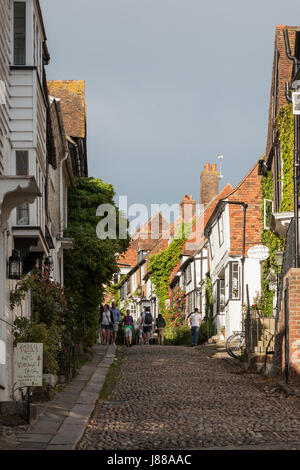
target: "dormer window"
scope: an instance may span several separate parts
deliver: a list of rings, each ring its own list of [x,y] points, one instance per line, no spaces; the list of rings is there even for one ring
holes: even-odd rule
[[[14,17],[13,21],[14,29],[14,65],[26,65],[26,2],[14,2]]]

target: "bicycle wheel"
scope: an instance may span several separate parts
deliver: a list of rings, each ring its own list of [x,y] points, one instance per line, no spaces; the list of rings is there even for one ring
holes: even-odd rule
[[[230,336],[229,336],[226,341],[226,351],[228,354],[229,355],[232,357],[234,357],[231,352],[230,345],[232,339],[234,335],[234,334]]]
[[[240,357],[243,352],[245,348],[245,338],[244,334],[240,333],[235,333],[229,337],[226,343],[226,349],[228,353],[231,357],[236,358]]]

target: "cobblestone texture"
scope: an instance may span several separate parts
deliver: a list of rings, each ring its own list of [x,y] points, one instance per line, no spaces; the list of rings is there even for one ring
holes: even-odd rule
[[[203,347],[199,350],[181,347],[140,346],[126,350],[121,367],[120,378],[108,401],[98,403],[78,449],[126,449],[145,450],[228,448],[248,448],[262,446],[273,448],[285,448],[300,449],[300,418],[299,401],[294,397],[287,397],[275,387],[266,386],[264,379],[246,374],[233,362],[220,358],[220,354],[213,356],[216,351],[214,346]]]

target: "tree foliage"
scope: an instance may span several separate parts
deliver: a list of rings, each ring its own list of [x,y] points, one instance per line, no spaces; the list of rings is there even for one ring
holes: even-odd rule
[[[117,255],[125,251],[129,245],[129,236],[125,239],[120,239],[118,235],[119,231],[119,211],[116,207],[117,222],[117,239],[100,240],[96,233],[96,227],[101,218],[96,215],[97,207],[103,204],[109,204],[115,207],[114,198],[115,194],[112,185],[105,183],[101,179],[89,178],[77,178],[75,187],[69,193],[69,217],[68,228],[64,236],[74,238],[75,244],[73,249],[65,252],[65,284],[68,289],[69,307],[69,321],[75,323],[75,330],[76,342],[82,343],[88,346],[92,345],[97,338],[98,322],[98,309],[104,294],[104,285],[109,283],[114,273],[118,272]]]

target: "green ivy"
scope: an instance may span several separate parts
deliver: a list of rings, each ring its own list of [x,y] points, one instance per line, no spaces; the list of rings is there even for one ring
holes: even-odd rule
[[[262,263],[262,277],[261,284],[262,294],[258,306],[261,311],[263,316],[271,316],[273,312],[273,305],[274,291],[269,289],[269,281],[267,277],[271,269],[276,273],[278,269],[275,260],[275,253],[280,249],[284,250],[284,239],[282,239],[276,234],[270,230],[267,229],[263,229],[261,239],[263,244],[269,248],[270,257]],[[264,199],[273,200],[273,181],[272,172],[269,170],[266,176],[262,176],[261,183],[262,204],[261,205],[261,216],[262,224],[264,224]]]
[[[282,174],[281,181],[283,185],[282,190],[282,197],[280,207],[280,212],[293,211],[294,207],[293,188],[293,173],[294,151],[294,119],[291,102],[285,106],[281,107],[278,117],[276,125],[279,137],[282,166]],[[273,309],[273,305],[274,291],[269,289],[269,282],[267,277],[271,270],[275,273],[279,273],[275,260],[275,254],[279,249],[284,250],[285,238],[281,238],[275,233],[270,230],[262,229],[262,243],[268,247],[270,254],[269,258],[263,262],[262,269],[262,295],[260,300],[258,306],[264,316],[268,316],[272,315]],[[268,171],[267,175],[263,176],[261,182],[262,201],[261,212],[261,218],[263,224],[264,222],[264,199],[273,200],[273,181],[272,172]]]
[[[120,309],[120,286],[123,280],[125,279],[126,275],[125,273],[121,278],[119,282],[114,284],[107,286],[105,290],[106,294],[112,294],[114,298],[114,300],[118,309]]]
[[[187,231],[183,229],[183,225],[181,225],[179,230],[182,230],[182,237],[176,236],[169,245],[166,250],[160,252],[150,257],[148,270],[149,270],[150,279],[154,287],[154,292],[159,300],[159,308],[161,313],[164,314],[168,297],[168,289],[170,276],[174,268],[175,268],[179,261],[183,245],[187,238]]]
[[[294,144],[294,118],[291,102],[287,105],[280,108],[279,116],[277,122],[277,126],[279,137],[281,153],[282,166],[283,178],[282,176],[283,188],[282,198],[280,208],[280,212],[288,211],[292,211],[294,208],[293,181]]]
[[[205,301],[206,299],[205,306],[205,314],[206,318],[208,318],[212,317],[213,313],[213,299],[212,286],[212,282],[209,274],[206,274],[205,294]]]
[[[210,275],[206,273],[205,296],[205,317],[200,329],[199,336],[199,343],[209,340],[208,339],[212,336],[216,334],[216,327],[214,322],[213,313],[213,296],[212,283]]]
[[[113,186],[95,178],[77,178],[75,187],[71,188],[68,199],[69,219],[65,236],[73,238],[75,242],[74,249],[66,251],[64,256],[65,284],[68,289],[69,297],[73,299],[69,309],[68,320],[74,324],[75,331],[73,335],[74,341],[78,344],[82,344],[86,347],[91,347],[95,342],[98,335],[99,305],[103,300],[105,292],[105,287],[111,280],[113,276],[118,270],[116,253],[122,254],[128,248],[130,240],[129,236],[125,239],[118,238],[101,240],[97,237],[96,228],[101,219],[96,214],[97,208],[104,203],[115,207]],[[122,215],[116,206],[117,234],[119,231],[119,219]]]

